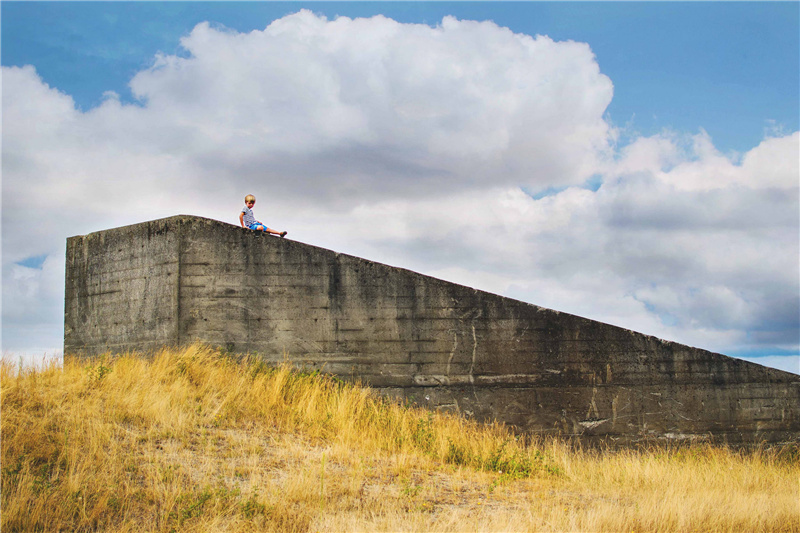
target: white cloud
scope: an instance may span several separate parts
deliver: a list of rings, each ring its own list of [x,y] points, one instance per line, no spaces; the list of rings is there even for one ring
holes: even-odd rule
[[[800,174],[800,161],[792,153],[800,153],[800,133],[796,132],[780,137],[767,138],[758,146],[747,153],[740,164],[717,151],[707,133],[702,131],[688,139],[673,133],[638,139],[624,149],[620,160],[612,172],[618,176],[630,175],[641,171],[653,173],[662,182],[679,190],[690,191],[706,191],[728,187],[743,186],[754,189],[785,188],[797,187]]]
[[[2,274],[3,333],[2,337],[3,351],[12,350],[20,355],[24,352],[54,353],[60,351],[63,345],[64,274],[65,264],[65,254],[53,254],[47,258],[40,268],[31,268],[15,264],[4,264]]]
[[[583,182],[608,148],[610,129],[601,116],[613,96],[611,81],[601,73],[588,46],[578,42],[556,43],[548,38],[517,35],[490,22],[479,23],[445,18],[439,26],[401,24],[387,18],[357,19],[339,18],[331,22],[305,11],[271,23],[264,31],[241,34],[220,31],[201,23],[181,42],[191,57],[161,57],[153,68],[138,74],[131,83],[134,93],[146,103],[150,120],[183,141],[193,160],[214,160],[219,168],[235,169],[239,180],[263,181],[266,173],[295,183],[282,189],[343,199],[379,194],[416,196],[410,187],[432,190],[497,182],[543,186]]]
[[[519,35],[492,23],[444,19],[439,26],[402,24],[386,18],[328,20],[304,11],[273,22],[265,30],[242,34],[200,24],[181,42],[189,57],[162,56],[130,82],[141,105],[125,105],[111,94],[95,109],[80,113],[69,96],[45,85],[32,67],[3,68],[3,330],[24,332],[62,319],[64,240],[68,236],[180,213],[198,214],[236,224],[243,195],[256,193],[258,217],[298,240],[424,272],[535,303],[717,351],[766,344],[798,349],[798,133],[769,138],[742,156],[721,155],[705,132],[688,136],[673,132],[636,140],[615,154],[612,148],[615,132],[602,118],[614,90],[586,44]],[[14,263],[49,253],[43,269],[26,269]],[[597,192],[578,187],[594,174],[605,181]],[[560,189],[538,200],[522,192]]]

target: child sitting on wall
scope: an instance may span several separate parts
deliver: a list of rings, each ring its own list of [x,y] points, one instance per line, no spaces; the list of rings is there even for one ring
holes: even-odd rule
[[[245,198],[245,206],[242,210],[239,217],[242,227],[265,232],[270,234],[279,235],[282,239],[287,233],[287,231],[280,232],[272,229],[256,219],[252,209],[256,200],[253,195],[247,195]]]

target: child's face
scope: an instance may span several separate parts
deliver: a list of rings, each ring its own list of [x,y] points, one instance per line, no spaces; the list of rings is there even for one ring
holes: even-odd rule
[[[250,200],[245,202],[248,208],[252,208],[255,204],[255,200]]]

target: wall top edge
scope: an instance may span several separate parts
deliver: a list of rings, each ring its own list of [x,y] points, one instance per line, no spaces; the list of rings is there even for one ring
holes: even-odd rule
[[[185,221],[202,221],[237,227],[232,224],[227,223],[216,220],[194,215],[179,214],[168,217],[134,223],[96,231],[85,234],[81,234],[68,237],[68,240],[84,238],[115,231],[130,230],[142,226],[146,226],[154,224],[170,224]]]

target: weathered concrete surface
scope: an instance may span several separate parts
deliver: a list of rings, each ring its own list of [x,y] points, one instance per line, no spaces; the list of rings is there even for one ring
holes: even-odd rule
[[[800,376],[655,338],[613,326],[543,308],[370,261],[196,217],[179,216],[72,238],[67,241],[65,353],[77,355],[152,349],[200,340],[236,352],[256,352],[273,361],[289,359],[343,376],[358,378],[390,395],[409,398],[421,404],[455,411],[484,420],[495,418],[532,433],[554,433],[630,441],[652,437],[674,439],[712,435],[733,443],[763,441],[800,441]]]

